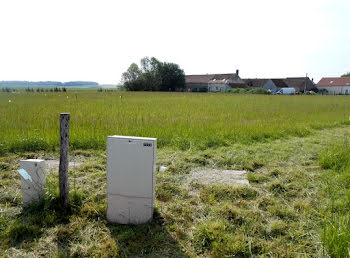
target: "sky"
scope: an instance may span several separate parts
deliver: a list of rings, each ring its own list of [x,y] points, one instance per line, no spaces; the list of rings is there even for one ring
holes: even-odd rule
[[[307,72],[316,82],[323,77],[339,76],[350,71],[350,0],[247,0],[243,1],[231,0],[179,0],[175,1],[161,0],[30,0],[0,0],[0,80],[59,81],[83,80],[109,84],[119,84],[122,74],[133,62],[138,63],[142,57],[153,56],[161,61],[177,63],[187,74],[232,73],[239,69],[240,78],[271,78],[305,76]]]

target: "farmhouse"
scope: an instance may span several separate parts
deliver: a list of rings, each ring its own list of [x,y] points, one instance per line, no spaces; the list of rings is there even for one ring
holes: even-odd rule
[[[249,88],[263,88],[272,92],[275,93],[281,89],[282,88],[293,88],[298,92],[304,92],[304,90],[308,91],[312,90],[313,91],[317,91],[317,89],[313,81],[314,80],[311,80],[307,77],[289,77],[285,78],[280,78],[272,79],[274,78],[258,79],[259,78],[253,79],[243,79],[246,83]]]
[[[334,94],[332,95],[341,94],[350,94],[350,77],[325,77],[327,78],[322,78],[316,85],[319,91],[326,94]]]
[[[185,75],[186,85],[186,90],[194,92],[208,92],[206,91],[215,92],[219,92],[224,91],[228,89],[235,88],[245,88],[247,87],[244,81],[238,75],[239,71],[237,69],[236,73],[226,74],[218,74],[196,75]]]

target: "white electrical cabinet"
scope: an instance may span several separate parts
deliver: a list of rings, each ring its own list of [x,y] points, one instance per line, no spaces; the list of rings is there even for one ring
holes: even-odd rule
[[[109,136],[107,139],[107,220],[113,223],[126,224],[138,224],[145,223],[151,220],[153,216],[154,203],[155,183],[156,154],[157,142],[155,138],[132,137],[122,136]]]

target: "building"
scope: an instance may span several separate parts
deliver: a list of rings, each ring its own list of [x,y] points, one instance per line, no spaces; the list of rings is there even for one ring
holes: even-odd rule
[[[316,86],[319,91],[323,94],[330,94],[332,95],[343,94],[347,95],[350,94],[350,77],[325,77],[327,78],[322,78],[317,84]]]
[[[287,84],[287,85],[289,88],[293,88],[298,92],[310,91],[314,91],[316,92],[318,91],[316,86],[313,80],[308,77],[286,77],[288,78],[282,80]]]
[[[274,78],[257,79],[259,78],[253,79],[243,79],[246,83],[249,88],[263,88],[267,90],[269,90],[273,93],[275,93],[282,88],[293,88],[298,92],[304,92],[304,90],[309,91],[316,91],[317,93],[317,89],[315,83],[307,77],[289,77],[285,78],[280,78],[272,79]]]
[[[288,88],[288,85],[282,80],[284,79],[269,79],[263,86],[263,88],[275,94],[276,93],[283,88]]]
[[[214,78],[212,77],[216,76],[212,74],[208,75],[186,75],[185,78],[186,89],[189,91],[196,92],[207,92],[208,90],[208,82]]]
[[[245,83],[239,76],[239,72],[237,69],[236,73],[226,74],[218,74],[196,75],[185,75],[186,86],[186,90],[194,92],[208,92],[206,91],[215,92],[221,92],[229,89],[236,88],[245,88],[247,87]]]
[[[269,79],[261,79],[255,78],[257,79],[244,79],[242,80],[246,82],[246,83],[249,88],[263,88],[266,83]]]

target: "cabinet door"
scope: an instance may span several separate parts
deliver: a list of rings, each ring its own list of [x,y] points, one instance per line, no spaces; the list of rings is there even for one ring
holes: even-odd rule
[[[153,198],[153,193],[154,185],[153,179],[154,157],[154,142],[149,140],[124,139],[109,137],[107,141],[107,190],[108,194],[119,195],[123,196],[136,197]]]

